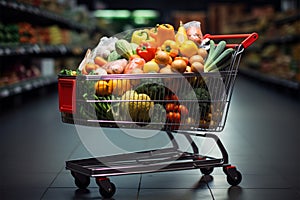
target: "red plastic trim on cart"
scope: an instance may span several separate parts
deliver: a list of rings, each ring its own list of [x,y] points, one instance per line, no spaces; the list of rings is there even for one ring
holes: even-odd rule
[[[59,78],[58,83],[59,101],[59,110],[62,112],[71,113],[75,113],[76,111],[76,106],[72,106],[76,104],[75,103],[76,99],[72,97],[76,96],[75,92],[76,90],[76,79],[66,78]]]
[[[204,38],[215,39],[239,39],[246,38],[240,43],[242,44],[244,48],[246,48],[248,47],[258,39],[258,34],[255,32],[254,32],[250,34],[240,34],[216,35],[212,35],[208,34],[204,35]],[[239,45],[240,44],[227,44],[226,47],[229,48],[233,48]]]

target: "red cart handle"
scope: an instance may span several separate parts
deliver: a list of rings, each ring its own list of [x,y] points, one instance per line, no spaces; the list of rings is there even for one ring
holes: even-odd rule
[[[255,33],[247,34],[237,34],[219,35],[213,35],[207,34],[202,38],[217,39],[232,39],[245,38],[241,43],[245,49],[246,48],[250,46],[250,45],[258,39],[258,34],[254,32]],[[239,45],[240,44],[227,44],[226,47],[231,48],[229,47],[233,48]]]

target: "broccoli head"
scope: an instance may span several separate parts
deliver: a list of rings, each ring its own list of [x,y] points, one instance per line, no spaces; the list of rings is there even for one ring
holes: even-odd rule
[[[152,79],[148,78],[150,79],[141,79],[141,83],[135,88],[135,90],[139,95],[140,93],[147,94],[151,99],[152,100],[163,100],[165,96],[165,87],[161,79]]]
[[[187,94],[186,99],[187,100],[194,100],[194,99],[196,95],[196,99],[197,97],[199,107],[199,111],[201,118],[206,117],[206,116],[209,112],[211,103],[211,99],[210,94],[207,88],[205,88],[199,87],[201,88],[196,88],[192,91]]]

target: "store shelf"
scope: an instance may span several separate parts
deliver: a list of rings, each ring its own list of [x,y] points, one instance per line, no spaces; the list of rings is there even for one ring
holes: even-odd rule
[[[87,49],[87,48],[77,46],[69,45],[50,45],[30,44],[26,44],[22,45],[1,45],[0,48],[0,58],[3,57],[10,56],[35,55],[39,56],[44,55],[49,55],[53,56],[58,55],[80,55],[84,53]]]
[[[48,66],[39,66],[39,61],[45,58],[50,58],[63,63],[69,63],[70,58],[76,61],[78,57],[82,57],[88,48],[96,31],[100,34],[106,30],[100,30],[94,22],[87,15],[80,18],[75,17],[78,11],[71,11],[66,8],[56,9],[52,6],[39,2],[33,2],[42,6],[38,6],[16,1],[4,0],[0,0],[0,23],[4,29],[3,34],[5,37],[1,40],[0,47],[0,58],[1,64],[0,69],[0,73],[3,77],[3,80],[6,80],[4,74],[10,74],[17,73],[15,64],[22,65],[27,69],[32,69],[32,66],[40,68]],[[24,79],[18,76],[19,81],[15,81],[11,84],[6,83],[9,81],[2,81],[0,88],[0,99],[28,92],[37,88],[47,87],[58,81],[55,75]],[[22,40],[20,35],[19,30],[23,30],[26,38],[28,37],[28,41]],[[6,28],[11,26],[22,27],[19,29],[12,29]],[[49,66],[58,70],[60,66],[55,64],[55,66]],[[20,38],[13,39],[17,34]],[[57,39],[60,35],[62,40]]]
[[[296,42],[300,41],[300,36],[298,35],[285,35],[287,36],[275,37],[271,39],[266,39],[263,44],[263,45],[278,44],[297,43]]]
[[[26,21],[35,21],[37,24],[42,25],[56,24],[62,26],[62,27],[71,29],[79,31],[92,31],[92,30],[91,26],[85,25],[64,17],[64,16],[33,6],[17,2],[6,1],[4,0],[0,0],[0,6],[1,12],[0,16],[2,16],[3,20],[16,20],[14,19],[21,20],[19,19]],[[4,19],[5,16],[10,16],[5,18]]]
[[[282,17],[281,19],[278,19],[275,21],[276,25],[280,26],[281,25],[282,25],[296,21],[300,19],[300,15],[299,13],[294,15]]]
[[[271,75],[265,74],[255,70],[244,67],[241,67],[239,70],[240,73],[247,76],[263,82],[273,84],[275,85],[284,87],[289,89],[296,90],[300,91],[300,82],[298,82],[286,79]]]
[[[41,76],[43,77],[32,78],[25,80],[21,81],[17,83],[1,87],[0,88],[0,99],[3,99],[8,97],[26,92],[43,87],[53,84],[57,82],[57,76]]]
[[[240,69],[241,74],[267,84],[272,87],[273,86],[295,92],[300,94],[300,77],[299,49],[300,45],[299,26],[300,18],[299,9],[295,8],[294,10],[284,11],[277,11],[268,15],[267,14],[263,15],[263,10],[261,10],[261,16],[248,15],[234,23],[229,25],[231,30],[238,32],[242,32],[245,30],[255,30],[260,36],[259,42],[252,48],[247,49],[247,52],[243,62],[244,67]]]

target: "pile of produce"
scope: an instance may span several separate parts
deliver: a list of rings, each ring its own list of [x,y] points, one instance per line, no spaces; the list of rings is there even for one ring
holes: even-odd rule
[[[71,44],[73,39],[73,35],[77,37],[78,35],[76,32],[61,28],[55,25],[43,27],[34,25],[30,23],[26,22],[7,24],[0,22],[0,44],[8,45],[15,44],[33,44],[48,45]]]
[[[198,74],[197,78],[193,79],[193,77],[185,80],[191,83],[191,87],[193,91],[184,91],[179,89],[182,85],[182,80],[184,76],[176,79],[168,78],[157,77],[140,79],[136,76],[133,78],[121,78],[113,75],[111,79],[92,81],[88,83],[93,85],[93,95],[85,93],[84,96],[95,100],[95,108],[98,119],[113,121],[126,121],[130,120],[145,125],[153,122],[167,124],[169,129],[176,129],[182,124],[203,124],[207,125],[211,124],[211,105],[209,92],[200,74],[217,72],[224,70],[229,66],[234,50],[226,47],[226,41],[215,41],[203,38],[200,26],[200,22],[193,21],[185,24],[180,23],[178,30],[175,31],[173,26],[169,24],[158,24],[156,27],[139,29],[135,30],[124,36],[126,34],[119,34],[123,37],[102,37],[96,48],[92,50],[88,50],[77,71],[67,70],[62,71],[64,74],[73,76],[80,75],[93,75],[140,74],[152,73],[153,74]],[[195,102],[199,108],[200,118],[200,123],[198,113],[195,118],[193,115],[196,111],[189,111],[190,105],[184,105],[176,95],[179,91],[185,97],[187,101],[192,101],[193,96],[199,100]],[[190,95],[191,92],[196,95]]]
[[[109,74],[130,74],[156,72],[157,73],[189,73],[214,72],[222,69],[229,64],[225,62],[231,59],[233,48],[225,48],[226,42],[221,40],[217,45],[213,40],[204,39],[200,27],[197,22],[193,21],[183,25],[182,22],[176,32],[171,24],[159,24],[155,27],[151,28],[138,29],[130,32],[131,36],[127,40],[123,38],[119,38],[115,36],[109,37],[102,37],[98,45],[92,50],[88,50],[78,69],[79,74],[87,75],[92,74],[104,75]],[[122,33],[123,36],[129,33]]]

